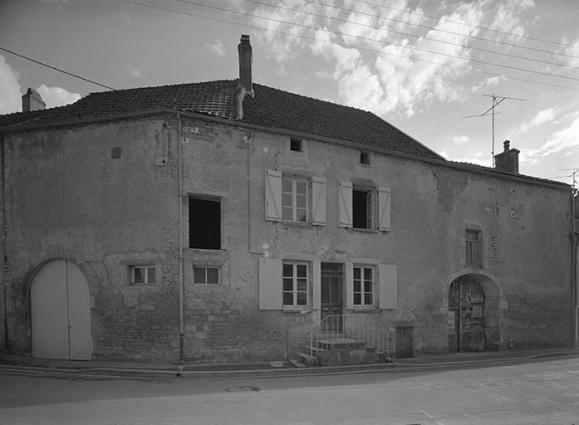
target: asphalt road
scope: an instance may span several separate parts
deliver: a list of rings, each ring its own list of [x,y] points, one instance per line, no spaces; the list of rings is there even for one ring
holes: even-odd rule
[[[366,373],[280,378],[133,380],[123,379],[90,379],[72,376],[52,377],[35,374],[22,375],[0,374],[0,424],[108,424],[115,425],[248,424],[299,424],[429,425],[480,424],[528,425],[534,424],[579,425],[579,358],[566,358],[532,363],[453,370],[405,372]]]

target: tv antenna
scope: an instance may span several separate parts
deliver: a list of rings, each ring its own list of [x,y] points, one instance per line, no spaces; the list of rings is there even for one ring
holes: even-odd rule
[[[485,116],[491,115],[492,119],[492,137],[491,162],[494,167],[494,156],[495,134],[495,115],[500,113],[495,112],[496,107],[504,101],[507,100],[526,101],[526,99],[516,98],[497,95],[493,93],[492,95],[483,94],[483,96],[488,97],[492,97],[492,106],[481,114],[468,116],[464,116],[463,119],[466,118],[484,117]]]

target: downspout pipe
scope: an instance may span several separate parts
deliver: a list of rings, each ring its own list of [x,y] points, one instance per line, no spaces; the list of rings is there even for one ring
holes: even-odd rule
[[[576,202],[578,199],[578,192],[576,188],[572,188],[571,195],[572,228],[571,241],[571,256],[572,254],[571,262],[572,266],[571,275],[571,283],[572,327],[573,331],[572,340],[574,348],[579,348],[579,318],[578,303],[579,299],[578,290],[578,242],[579,242],[577,225],[578,217],[577,218]]]
[[[183,232],[184,234],[183,201],[183,178],[182,141],[182,126],[181,115],[177,113],[178,125],[178,197],[179,233],[179,361],[184,362],[184,346],[185,342],[184,327],[184,259],[183,255],[184,247]]]
[[[0,307],[1,318],[0,319],[0,335],[2,336],[0,342],[0,352],[9,353],[8,320],[8,306],[5,282],[5,278],[6,238],[7,233],[6,228],[6,196],[5,189],[6,189],[5,152],[4,147],[5,135],[0,133],[0,303],[2,303]]]

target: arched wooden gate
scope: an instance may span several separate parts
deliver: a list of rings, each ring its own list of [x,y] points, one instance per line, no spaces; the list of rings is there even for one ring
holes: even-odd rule
[[[484,290],[480,283],[470,275],[465,275],[458,278],[451,283],[449,290],[449,302],[448,306],[449,312],[449,352],[466,351],[485,351],[485,301],[486,299]]]
[[[53,260],[43,266],[32,281],[30,293],[31,301],[31,321],[32,353],[33,357],[78,360],[90,360],[92,355],[93,347],[91,332],[90,300],[89,286],[82,271],[73,263],[67,260]]]

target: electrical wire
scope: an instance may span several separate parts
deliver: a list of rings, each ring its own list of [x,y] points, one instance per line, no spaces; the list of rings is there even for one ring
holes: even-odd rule
[[[574,45],[537,38],[529,36],[521,35],[506,31],[466,23],[445,18],[407,10],[388,6],[381,5],[361,0],[353,0],[357,2],[376,7],[392,10],[403,12],[409,14],[420,16],[440,21],[452,23],[498,33],[523,39],[525,39],[547,43],[563,47],[570,47],[577,51],[577,47]],[[311,0],[303,0],[308,2]]]
[[[288,36],[295,37],[318,42],[329,43],[351,48],[352,46],[345,43],[328,41],[309,36],[293,34],[288,32],[236,22],[233,22],[222,19],[210,17],[204,15],[156,6],[142,3],[131,0],[119,0],[121,1],[130,4],[149,8],[208,20],[258,30],[277,33]],[[463,70],[475,72],[479,74],[488,75],[495,77],[504,77],[513,80],[570,90],[579,91],[579,88],[572,87],[563,85],[539,81],[518,77],[503,74],[499,74],[475,68],[470,68],[427,60],[428,59],[415,58],[416,61],[424,62]],[[371,52],[380,53],[392,56],[408,59],[408,56],[359,46],[358,49]]]
[[[0,50],[7,52],[14,55],[43,66],[57,71],[73,77],[82,80],[114,91],[115,89],[111,87],[94,81],[83,77],[63,70],[36,60],[2,47],[0,47]]]
[[[374,43],[385,45],[393,45],[405,48],[411,50],[434,54],[460,60],[503,68],[553,77],[574,81],[579,81],[579,78],[560,75],[539,71],[531,70],[514,66],[495,63],[469,58],[469,59],[454,55],[424,49],[413,46],[409,46],[399,43],[388,43],[364,37],[347,34],[322,28],[314,28],[304,24],[288,22],[280,19],[265,17],[216,6],[205,5],[187,0],[174,0],[179,2],[225,12],[237,14],[254,18],[263,19],[278,23],[287,24],[311,30],[318,30],[340,36],[345,36]]]
[[[330,19],[340,22],[357,25],[363,27],[370,28],[375,30],[394,33],[408,37],[419,38],[449,45],[463,47],[465,45],[444,40],[413,34],[391,29],[381,28],[376,26],[350,21],[350,20],[322,15],[297,9],[293,9],[277,5],[273,5],[256,0],[247,0],[245,1],[260,5],[288,11],[306,14],[312,16]],[[549,65],[555,65],[579,70],[579,67],[571,65],[558,63],[522,56],[497,51],[469,45],[469,49],[481,51],[488,53],[519,59],[541,63]],[[448,31],[416,24],[407,23],[407,24],[455,35],[492,42],[496,42],[465,34]],[[348,11],[350,12],[374,17],[374,15],[367,13],[355,11],[351,9],[346,9],[335,6],[327,5],[330,7]],[[406,22],[384,17],[379,19],[394,21],[400,23],[406,23]],[[557,53],[535,49],[531,49],[546,53]],[[305,0],[304,1],[317,4],[322,4],[313,1]],[[524,49],[525,46],[518,46]],[[575,56],[571,56],[574,58],[579,58]]]
[[[380,17],[379,19],[421,28],[444,33],[461,36],[486,42],[499,44],[542,53],[557,55],[578,59],[579,56],[573,55],[561,52],[557,52],[530,47],[498,40],[494,40],[467,34],[445,30],[438,28],[387,17]],[[302,0],[305,2],[323,6],[351,13],[373,17],[377,17],[373,14],[323,3],[321,1],[307,0]],[[413,34],[409,34],[393,30],[385,29],[381,29],[384,31],[389,31],[413,37],[420,37]],[[245,0],[249,2],[265,5],[269,4],[259,2],[254,0]],[[422,38],[434,41],[445,42],[440,40],[426,37]],[[522,59],[535,60],[531,58],[515,56]],[[502,33],[508,34],[512,36],[517,34],[500,31]],[[481,48],[470,47],[474,49],[490,52]],[[579,69],[579,68],[563,64],[558,64],[561,66],[566,66]],[[501,54],[500,52],[490,51],[492,53]],[[477,26],[461,23],[465,25],[476,27]],[[373,3],[360,2],[368,5]],[[389,8],[384,6],[376,5],[374,6]],[[269,5],[272,7],[282,7],[280,6]],[[440,21],[446,21],[445,19],[439,18]],[[552,62],[544,62],[552,65]],[[455,21],[448,21],[450,22],[459,23]],[[327,17],[330,19],[337,19],[335,18]],[[379,29],[377,27],[372,28]]]

